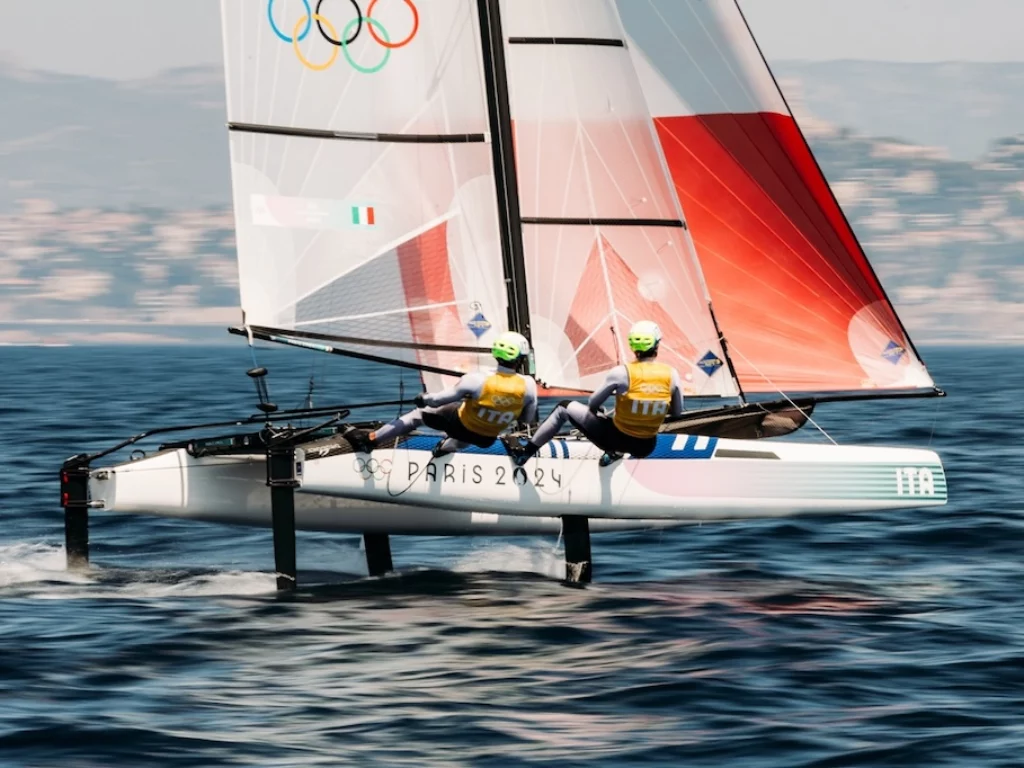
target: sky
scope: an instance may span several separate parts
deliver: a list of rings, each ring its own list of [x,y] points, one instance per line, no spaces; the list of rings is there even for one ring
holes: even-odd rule
[[[859,59],[890,61],[1024,61],[1024,0],[740,0],[742,7],[769,61],[796,59],[820,60]],[[219,0],[45,0],[0,0],[0,58],[33,69],[117,79],[138,79],[172,67],[221,63]]]

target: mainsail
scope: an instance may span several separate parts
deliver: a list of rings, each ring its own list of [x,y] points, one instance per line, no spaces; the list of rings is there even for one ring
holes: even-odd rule
[[[494,177],[487,137],[488,118],[474,0],[431,0],[428,11],[410,1],[299,0],[225,0],[222,4],[232,166],[243,313],[247,326],[360,341],[356,348],[427,365],[463,370],[477,362],[472,351],[506,328],[506,294],[503,286]]]
[[[492,335],[511,328],[531,337],[538,380],[551,389],[589,389],[627,356],[625,333],[635,319],[654,319],[664,329],[663,357],[680,370],[688,395],[731,397],[745,392],[903,390],[933,386],[775,85],[734,0],[419,0],[222,0],[235,207],[244,323],[251,332],[327,342],[336,350],[365,352],[427,371],[427,386],[436,386],[438,373],[470,370],[483,363]]]
[[[654,118],[674,185],[685,210],[712,300],[744,391],[753,392],[934,388],[933,384],[834,197],[763,58],[735,0],[617,0],[648,106]]]

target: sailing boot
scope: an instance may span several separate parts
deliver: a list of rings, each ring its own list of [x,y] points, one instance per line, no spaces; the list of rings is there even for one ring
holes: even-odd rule
[[[352,447],[354,452],[361,453],[371,453],[374,447],[374,433],[353,427],[342,434]]]
[[[442,438],[434,447],[431,451],[432,458],[436,459],[455,452],[455,449],[445,449],[445,444],[448,442],[449,438]]]
[[[605,452],[601,457],[599,461],[599,467],[607,467],[620,460],[623,458],[624,454],[615,452]]]
[[[539,447],[529,441],[524,445],[513,443],[506,443],[506,447],[516,466],[522,467],[539,452]]]

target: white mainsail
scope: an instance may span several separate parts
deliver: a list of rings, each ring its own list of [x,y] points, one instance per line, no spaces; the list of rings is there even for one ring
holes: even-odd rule
[[[224,41],[242,307],[246,325],[402,344],[476,347],[506,327],[506,305],[478,27],[475,0],[449,0],[372,2],[288,0],[222,0]],[[393,347],[388,356],[452,368],[472,367],[473,354]]]

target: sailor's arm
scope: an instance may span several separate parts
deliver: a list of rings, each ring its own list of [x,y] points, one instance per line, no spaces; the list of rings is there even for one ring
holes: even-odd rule
[[[536,383],[532,377],[526,376],[524,378],[526,385],[523,408],[519,417],[519,421],[524,424],[529,424],[536,421],[537,415],[538,399]]]
[[[629,386],[628,372],[625,366],[618,366],[610,370],[603,385],[591,395],[588,401],[588,407],[591,412],[597,413],[606,400],[613,394],[627,391]]]
[[[683,412],[683,397],[678,372],[673,369],[671,383],[672,390],[671,391],[670,416],[675,417],[681,416]]]
[[[442,406],[468,398],[479,397],[485,377],[482,373],[474,372],[463,375],[454,386],[437,393],[425,393],[419,397],[425,406],[434,407]]]

